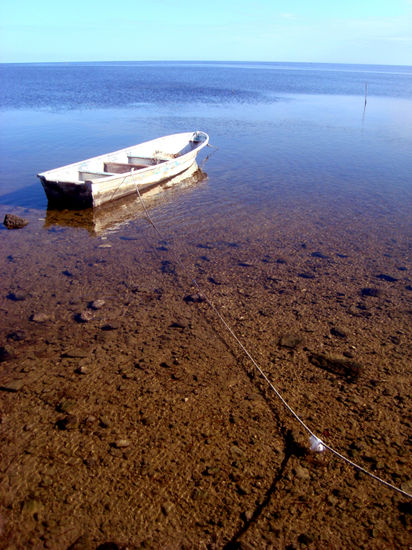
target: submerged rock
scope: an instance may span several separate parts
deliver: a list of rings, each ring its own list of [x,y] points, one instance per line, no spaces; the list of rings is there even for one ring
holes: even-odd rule
[[[318,251],[311,253],[312,258],[313,257],[323,259],[328,259],[328,256]]]
[[[383,294],[382,293],[379,289],[375,288],[365,287],[366,288],[362,288],[361,293],[362,296],[373,297],[379,297]]]
[[[26,298],[26,294],[25,294],[21,292],[11,292],[5,297],[10,300],[15,302],[20,301],[24,301]]]
[[[126,448],[130,446],[130,441],[126,439],[118,439],[111,445],[114,447],[118,449]]]
[[[13,356],[12,352],[7,348],[5,346],[1,346],[0,349],[0,362],[4,362],[12,358]]]
[[[30,318],[31,321],[34,322],[39,323],[43,323],[47,322],[51,320],[51,316],[49,314],[42,312],[37,312],[39,313],[34,313]]]
[[[7,338],[8,340],[17,341],[21,341],[25,339],[26,338],[26,334],[24,330],[15,330],[17,331],[13,331],[7,334]]]
[[[298,273],[298,276],[305,279],[313,279],[315,278],[315,274],[311,272],[300,272],[302,273]]]
[[[86,323],[92,320],[93,318],[93,312],[90,310],[84,310],[84,311],[80,313],[75,316],[76,321],[80,323]]]
[[[89,303],[89,308],[94,310],[98,310],[104,307],[105,303],[106,302],[102,299],[98,299]]]
[[[291,349],[295,349],[302,341],[302,337],[292,334],[286,334],[282,336],[281,336],[279,340],[279,346],[284,347]]]
[[[61,430],[74,430],[78,428],[79,423],[78,419],[75,415],[71,414],[68,414],[67,416],[57,421],[56,426]]]
[[[14,380],[0,386],[0,390],[6,391],[8,392],[15,393],[21,390],[22,389],[24,384],[22,380]]]
[[[19,229],[24,227],[29,224],[28,220],[12,214],[6,214],[3,222],[6,228],[9,229]]]
[[[361,371],[361,365],[349,358],[323,354],[313,353],[309,357],[309,361],[316,366],[329,372],[337,375],[345,377],[348,381],[352,381],[358,378]]]
[[[195,294],[193,295],[187,295],[184,299],[185,302],[188,303],[201,303],[205,301],[205,298],[200,294]]]
[[[39,515],[43,512],[44,506],[40,501],[33,498],[28,498],[30,499],[25,500],[22,505],[22,513],[29,515],[36,519],[38,519]]]
[[[377,275],[377,278],[384,281],[389,282],[394,282],[398,281],[398,279],[386,274],[380,273],[382,274]]]
[[[341,327],[337,327],[335,326],[330,329],[330,333],[334,336],[336,336],[340,338],[347,338],[347,331]]]

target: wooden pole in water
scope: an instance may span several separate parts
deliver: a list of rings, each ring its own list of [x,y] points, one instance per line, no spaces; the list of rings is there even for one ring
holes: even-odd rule
[[[364,104],[364,108],[366,108],[367,101],[368,87],[368,82],[365,82],[365,95]]]

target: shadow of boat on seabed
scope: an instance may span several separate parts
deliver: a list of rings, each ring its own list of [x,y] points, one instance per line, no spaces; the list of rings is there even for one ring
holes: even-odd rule
[[[116,230],[121,226],[146,214],[142,203],[137,193],[97,207],[81,210],[55,209],[49,207],[46,214],[44,228],[50,228],[56,226],[87,229],[91,235],[100,236],[107,232]],[[195,185],[207,179],[207,175],[196,163],[185,172],[170,179],[141,195],[147,211],[159,205],[169,204],[178,192],[193,190]]]

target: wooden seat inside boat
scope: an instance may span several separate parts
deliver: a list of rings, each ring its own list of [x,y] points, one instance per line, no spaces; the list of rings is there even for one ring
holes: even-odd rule
[[[86,181],[98,179],[116,175],[115,173],[104,172],[96,171],[84,170],[80,170],[79,173],[79,180],[82,181]]]
[[[104,162],[104,171],[117,174],[121,173],[125,173],[129,172],[133,170],[137,170],[148,167],[144,164],[128,163],[108,162]]]
[[[132,155],[128,155],[128,163],[132,165],[135,164],[143,165],[145,167],[154,165],[169,161],[174,157],[166,155],[163,156],[157,152],[156,155],[152,157],[145,157]]]

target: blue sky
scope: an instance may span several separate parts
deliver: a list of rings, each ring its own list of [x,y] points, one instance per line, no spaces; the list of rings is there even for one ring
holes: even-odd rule
[[[196,0],[125,0],[118,2],[111,0],[2,0],[0,8],[0,62],[151,60],[214,60],[363,63],[412,65],[412,0],[208,0],[204,2]]]

